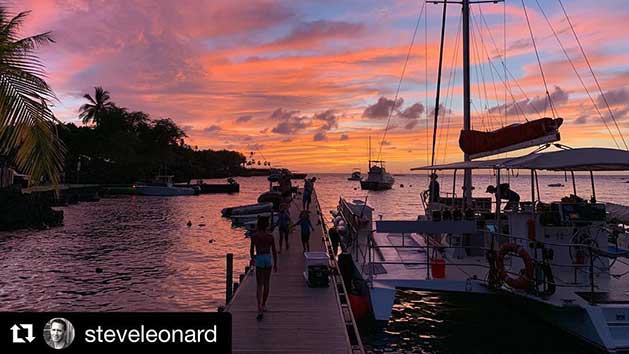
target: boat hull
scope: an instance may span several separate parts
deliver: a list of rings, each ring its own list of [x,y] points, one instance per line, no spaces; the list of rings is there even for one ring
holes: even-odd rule
[[[147,196],[179,196],[192,195],[199,194],[192,188],[175,187],[155,186],[136,186],[135,190],[138,195]]]
[[[361,182],[361,189],[366,190],[376,190],[374,191],[381,190],[388,190],[392,188],[393,184],[394,183],[382,182],[362,181]]]

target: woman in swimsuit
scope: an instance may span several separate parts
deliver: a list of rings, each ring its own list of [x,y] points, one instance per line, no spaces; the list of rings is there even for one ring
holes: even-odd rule
[[[269,221],[269,217],[260,217],[257,221],[257,230],[251,238],[250,254],[252,261],[255,265],[256,269],[257,297],[257,302],[258,310],[257,319],[260,320],[263,318],[263,313],[266,309],[266,303],[268,298],[272,264],[275,272],[277,272],[277,255],[275,241],[273,235],[267,232]]]

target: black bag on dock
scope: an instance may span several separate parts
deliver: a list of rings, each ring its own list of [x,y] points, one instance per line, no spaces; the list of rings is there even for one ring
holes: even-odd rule
[[[308,266],[307,283],[309,287],[329,287],[329,270],[327,266]]]

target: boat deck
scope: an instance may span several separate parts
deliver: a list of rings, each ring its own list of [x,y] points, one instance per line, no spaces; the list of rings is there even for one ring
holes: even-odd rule
[[[248,273],[226,310],[232,314],[233,330],[233,353],[261,353],[312,354],[316,353],[343,354],[352,353],[352,347],[348,336],[336,287],[332,281],[329,288],[309,288],[304,277],[305,259],[302,250],[299,226],[289,235],[290,247],[289,251],[283,250],[278,257],[278,272],[272,274],[270,294],[264,319],[257,322],[256,288],[255,271]],[[310,205],[311,221],[315,230],[311,233],[310,244],[311,251],[325,251],[323,240],[323,226],[318,223],[316,192]],[[301,198],[296,198],[290,206],[290,213],[293,220],[298,216],[301,209]]]

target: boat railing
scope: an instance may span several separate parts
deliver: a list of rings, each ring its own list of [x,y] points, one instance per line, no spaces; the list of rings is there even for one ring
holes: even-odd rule
[[[431,259],[440,258],[448,260],[446,250],[478,250],[486,262],[466,262],[453,257],[450,262],[446,262],[446,266],[457,267],[473,267],[487,269],[488,273],[482,278],[474,278],[490,286],[488,279],[489,272],[492,268],[486,257],[489,252],[498,252],[502,244],[517,242],[522,243],[528,243],[532,241],[526,237],[522,237],[495,232],[487,233],[494,239],[493,246],[487,247],[477,247],[465,245],[452,245],[453,237],[447,237],[448,244],[443,244],[435,239],[434,235],[423,234],[424,244],[414,244],[409,245],[404,243],[404,238],[409,236],[402,234],[402,245],[379,245],[374,242],[369,242],[369,248],[368,253],[389,249],[416,249],[427,253],[424,261],[398,261],[382,260],[378,261],[371,258],[367,265],[371,267],[370,276],[377,277],[373,269],[378,265],[403,265],[424,266],[416,269],[427,269],[426,279],[430,278]],[[570,281],[564,280],[554,274],[552,284],[543,273],[540,277],[540,273],[534,270],[531,282],[534,287],[534,293],[541,294],[539,286],[545,284],[563,288],[572,288],[581,290],[588,289],[593,293],[601,290],[595,281],[595,274],[605,273],[611,276],[617,276],[610,273],[611,265],[600,264],[597,258],[614,259],[614,257],[601,253],[601,248],[595,245],[576,243],[562,243],[539,241],[535,241],[535,250],[551,246],[556,247],[577,248],[585,252],[588,258],[579,263],[570,264],[557,262],[547,259],[540,259],[537,251],[533,252],[532,259],[536,267],[543,264],[549,265],[552,269],[563,268],[568,270],[572,269],[575,275],[574,279]],[[521,273],[505,268],[505,273],[511,276],[518,277]],[[583,279],[584,274],[588,279]],[[576,277],[579,273],[582,277]]]

